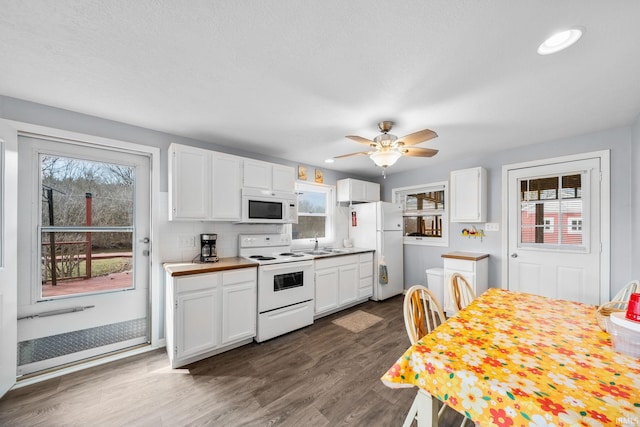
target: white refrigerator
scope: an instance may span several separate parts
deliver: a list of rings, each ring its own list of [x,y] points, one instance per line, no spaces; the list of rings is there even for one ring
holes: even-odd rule
[[[402,293],[404,288],[403,265],[402,204],[383,202],[373,202],[352,205],[350,222],[349,235],[353,242],[354,247],[370,249],[374,249],[374,273],[373,300],[383,300]]]

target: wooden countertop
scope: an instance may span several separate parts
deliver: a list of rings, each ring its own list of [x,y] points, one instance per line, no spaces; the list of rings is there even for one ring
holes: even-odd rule
[[[170,262],[163,264],[164,269],[173,277],[214,272],[226,270],[245,268],[257,267],[259,263],[240,257],[231,257],[227,258],[220,258],[219,262],[212,263]]]
[[[465,260],[476,261],[489,257],[489,254],[484,253],[464,252],[453,252],[447,253],[441,255],[442,258],[446,258],[457,259]]]

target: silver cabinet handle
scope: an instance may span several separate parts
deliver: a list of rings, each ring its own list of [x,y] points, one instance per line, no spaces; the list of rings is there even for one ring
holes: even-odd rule
[[[511,256],[513,258],[517,258],[518,256],[518,254],[516,253],[512,253]]]

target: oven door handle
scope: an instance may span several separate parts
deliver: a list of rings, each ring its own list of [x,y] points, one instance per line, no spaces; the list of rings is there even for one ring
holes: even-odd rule
[[[260,266],[261,271],[271,271],[282,270],[286,269],[295,271],[305,267],[311,267],[314,265],[314,261],[296,261],[292,262],[276,264],[264,265]]]

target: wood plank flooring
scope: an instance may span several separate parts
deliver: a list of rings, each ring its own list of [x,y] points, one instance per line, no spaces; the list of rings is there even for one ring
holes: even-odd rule
[[[259,344],[255,343],[191,364],[182,369],[170,370],[164,349],[155,351],[13,390],[0,399],[0,426],[12,427],[39,426],[301,426],[400,426],[415,396],[416,389],[390,389],[381,384],[380,377],[410,345],[404,326],[402,314],[402,295],[380,302],[371,301],[318,320],[311,326]],[[362,332],[354,333],[330,322],[355,310],[362,310],[385,319]],[[439,426],[459,425],[463,417],[448,408]]]

